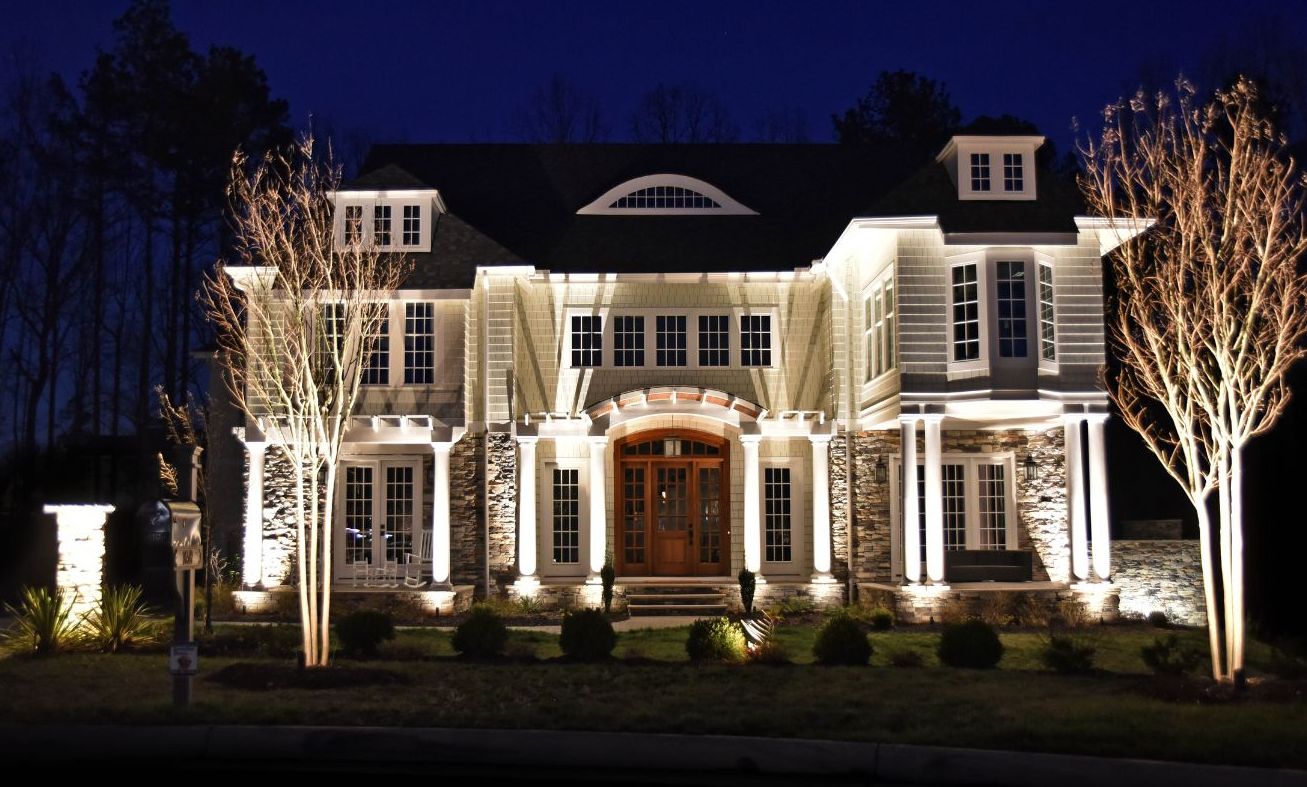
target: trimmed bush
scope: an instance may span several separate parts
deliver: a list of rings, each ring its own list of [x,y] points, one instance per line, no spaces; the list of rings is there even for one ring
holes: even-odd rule
[[[378,655],[381,641],[395,639],[395,628],[391,617],[388,613],[372,610],[358,610],[344,616],[336,623],[336,632],[344,652],[353,657],[372,658]]]
[[[1147,620],[1150,624],[1156,628],[1165,629],[1170,628],[1170,621],[1167,615],[1164,611],[1153,611],[1149,613]]]
[[[746,651],[745,639],[741,626],[725,617],[697,620],[691,626],[686,645],[686,651],[690,661],[739,661],[744,658]]]
[[[873,650],[871,643],[856,621],[845,615],[839,615],[826,622],[819,631],[813,644],[813,653],[819,663],[830,665],[865,665],[871,657]]]
[[[1093,645],[1070,636],[1053,635],[1041,651],[1040,658],[1048,668],[1060,674],[1085,674],[1093,669],[1093,660],[1096,649]]]
[[[601,569],[600,574],[602,585],[602,599],[604,612],[610,614],[612,610],[612,606],[615,578],[615,569],[611,562],[606,562]]]
[[[454,650],[464,656],[471,658],[482,658],[502,655],[507,641],[507,629],[500,616],[490,607],[478,604],[472,607],[468,619],[457,627],[451,641]]]
[[[892,611],[883,607],[877,607],[872,609],[868,616],[869,623],[875,630],[882,631],[892,628],[894,624],[894,615]]]
[[[741,596],[741,602],[745,614],[751,614],[753,610],[753,605],[756,589],[756,578],[755,574],[746,568],[742,568],[738,575],[738,579]]]
[[[610,622],[604,612],[599,609],[582,609],[566,613],[562,620],[559,644],[563,653],[575,659],[585,661],[596,661],[609,658],[617,642],[617,637]]]
[[[995,667],[1002,658],[1004,648],[994,628],[982,621],[974,619],[945,626],[941,635],[937,651],[940,662],[953,667],[982,669]]]
[[[1170,634],[1165,639],[1155,638],[1153,643],[1142,647],[1140,652],[1143,661],[1155,674],[1176,676],[1185,674],[1196,668],[1202,657],[1201,653],[1187,645],[1182,645],[1175,634]]]

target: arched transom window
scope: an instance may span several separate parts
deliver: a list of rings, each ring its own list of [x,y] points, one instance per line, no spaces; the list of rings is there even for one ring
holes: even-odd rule
[[[754,211],[735,200],[713,185],[701,180],[682,175],[660,174],[632,179],[610,189],[594,201],[578,210],[579,215],[757,215]]]

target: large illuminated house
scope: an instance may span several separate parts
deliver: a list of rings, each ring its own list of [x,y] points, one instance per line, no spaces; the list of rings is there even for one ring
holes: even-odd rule
[[[546,604],[597,604],[601,567],[615,567],[618,605],[702,611],[738,604],[737,575],[743,567],[757,574],[759,604],[797,596],[827,605],[865,597],[896,605],[901,618],[927,620],[949,599],[1005,589],[1083,601],[1111,616],[1119,590],[1111,561],[1104,442],[1108,400],[1095,381],[1105,356],[1101,256],[1142,229],[1083,215],[1074,185],[1036,168],[1039,136],[957,136],[923,169],[907,172],[896,150],[822,145],[387,145],[374,148],[359,177],[336,193],[337,233],[413,255],[417,269],[389,302],[389,323],[366,375],[360,410],[350,426],[334,524],[334,585],[343,591],[412,593],[446,613],[484,595],[534,596]],[[244,579],[250,606],[296,578],[284,467],[251,422],[238,431],[247,455]]]

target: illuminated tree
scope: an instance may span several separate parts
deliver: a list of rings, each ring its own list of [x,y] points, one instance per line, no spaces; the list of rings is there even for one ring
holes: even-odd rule
[[[1214,678],[1225,682],[1242,675],[1244,634],[1243,453],[1250,439],[1273,428],[1289,397],[1285,372],[1307,352],[1307,282],[1299,264],[1307,245],[1302,178],[1271,123],[1260,111],[1255,83],[1241,78],[1205,105],[1195,101],[1193,87],[1181,78],[1176,95],[1143,96],[1107,107],[1102,135],[1082,149],[1087,164],[1081,187],[1092,212],[1138,226],[1156,222],[1139,240],[1122,245],[1112,256],[1117,292],[1108,325],[1119,368],[1107,375],[1109,393],[1124,418],[1186,492],[1198,518]],[[1209,503],[1216,493],[1216,527]]]
[[[323,162],[315,162],[312,137],[306,137],[287,151],[267,154],[251,171],[246,157],[238,152],[233,161],[229,189],[235,265],[220,264],[205,280],[200,299],[218,337],[219,357],[250,429],[259,429],[270,448],[281,452],[292,465],[296,506],[298,586],[306,666],[326,666],[329,654],[332,542],[329,512],[334,510],[340,452],[349,420],[355,409],[363,371],[386,314],[379,298],[395,290],[409,271],[409,260],[365,243],[361,227],[343,227],[343,242],[337,245],[332,200],[341,175],[329,152]]]

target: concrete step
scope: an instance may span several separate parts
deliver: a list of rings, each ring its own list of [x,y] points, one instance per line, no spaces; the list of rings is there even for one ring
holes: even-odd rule
[[[628,593],[628,603],[639,604],[686,603],[703,603],[718,604],[724,602],[724,594],[718,593],[653,594],[648,593]]]
[[[726,606],[722,604],[640,604],[628,603],[628,612],[631,617],[644,616],[671,615],[709,617],[720,616],[726,614]]]

